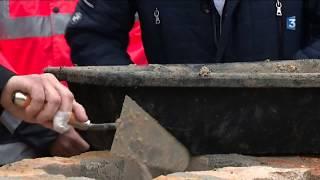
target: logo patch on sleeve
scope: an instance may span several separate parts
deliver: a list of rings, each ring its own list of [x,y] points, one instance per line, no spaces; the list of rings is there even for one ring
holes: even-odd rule
[[[82,18],[82,13],[80,12],[75,12],[71,18],[71,22],[70,20],[71,24],[77,24]]]
[[[287,17],[287,21],[286,26],[287,30],[295,31],[296,29],[296,16],[290,16],[292,17]]]

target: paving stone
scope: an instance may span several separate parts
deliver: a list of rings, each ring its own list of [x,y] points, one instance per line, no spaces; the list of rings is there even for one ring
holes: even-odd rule
[[[188,172],[171,174],[167,176],[160,176],[154,180],[311,180],[316,179],[311,176],[309,169],[305,168],[293,168],[291,169],[275,168],[263,166],[253,166],[251,167],[229,167],[208,171]]]
[[[236,154],[216,154],[212,155],[207,155],[199,156],[191,158],[191,160],[187,169],[189,171],[200,171],[211,170],[216,168],[231,167],[242,167],[255,166],[262,165],[263,163],[257,160],[255,157],[251,156],[247,156]]]
[[[69,158],[52,157],[33,159],[28,159],[11,164],[6,165],[0,168],[0,180],[5,179],[11,179],[15,180],[26,179],[65,180],[63,179],[72,180],[86,180],[92,178],[92,179],[115,180],[150,180],[152,178],[147,168],[142,164],[134,160],[113,155],[106,151],[99,152],[91,152]]]

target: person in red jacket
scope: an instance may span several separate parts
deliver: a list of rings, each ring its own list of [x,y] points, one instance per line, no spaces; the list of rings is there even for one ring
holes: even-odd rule
[[[44,68],[50,66],[73,66],[69,56],[69,48],[65,42],[64,35],[65,27],[68,22],[76,4],[76,1],[35,0],[27,1],[22,1],[9,0],[0,2],[0,52],[12,66],[17,74],[27,74],[42,73]]]
[[[7,0],[5,1],[0,1],[0,58],[0,63],[8,62],[5,66],[19,75],[35,74],[43,73],[43,69],[50,66],[73,66],[70,57],[70,50],[64,39],[64,34],[66,26],[76,6],[77,0],[64,1],[48,0],[37,0],[23,1]],[[58,136],[51,146],[51,153],[54,155],[68,156],[78,154],[88,149],[88,144],[84,143],[76,131],[72,130],[67,133]],[[45,142],[52,142],[51,134],[43,129],[34,127],[24,123],[12,123],[15,125],[10,125],[11,132],[20,133],[20,137],[33,146],[35,146],[39,149],[42,149],[49,144]],[[141,40],[140,26],[138,20],[130,35],[130,44],[128,48],[128,52],[135,64],[147,64]],[[5,112],[2,115],[2,124],[7,124],[5,119],[10,122],[14,122],[9,114]],[[39,133],[51,138],[44,138],[43,142],[37,140]]]
[[[38,74],[43,73],[43,69],[49,66],[73,66],[69,54],[69,48],[66,43],[64,37],[64,30],[76,5],[76,1],[37,0],[25,1],[5,0],[7,1],[0,1],[0,55],[2,58],[2,64],[5,60],[11,67],[6,66],[18,75]],[[33,157],[51,154],[51,155],[68,156],[79,154],[88,150],[89,146],[73,128],[64,134],[58,134],[51,130],[42,127],[42,126],[26,123],[24,119],[18,119],[6,111],[1,114],[1,124],[5,126],[12,135],[27,146],[16,146],[16,143],[12,142],[5,143],[6,146],[12,156],[17,155],[26,148],[34,150]],[[0,159],[0,164],[8,163],[14,160],[21,159],[25,157],[18,157],[5,159],[3,155]],[[40,115],[43,121],[47,120],[48,116]],[[0,153],[7,153],[1,149],[0,145]]]
[[[64,34],[67,23],[68,23],[72,13],[74,12],[77,0],[64,1],[48,0],[44,1],[40,0],[18,1],[14,0],[8,0],[4,1],[0,1],[0,52],[7,60],[18,74],[23,74],[42,73],[44,68],[51,66],[72,66],[72,63],[70,59],[70,50],[64,38]],[[146,64],[147,62],[144,53],[141,38],[139,22],[137,21],[130,36],[130,44],[127,51],[135,63],[139,64]]]

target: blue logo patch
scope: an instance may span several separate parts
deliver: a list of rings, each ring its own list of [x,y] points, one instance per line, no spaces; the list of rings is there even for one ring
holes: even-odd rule
[[[287,21],[286,26],[287,30],[292,30],[292,31],[296,30],[296,16],[290,16],[292,17],[287,17]]]

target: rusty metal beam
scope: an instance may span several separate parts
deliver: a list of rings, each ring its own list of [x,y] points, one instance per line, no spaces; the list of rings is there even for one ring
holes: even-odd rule
[[[312,87],[320,87],[320,60],[297,60],[295,61],[279,61],[265,62],[243,63],[234,63],[198,65],[160,65],[138,66],[133,65],[125,66],[107,66],[85,67],[72,67],[50,68],[45,71],[55,74],[59,79],[82,84],[89,84],[116,87],[233,87],[263,88],[272,87],[299,88]]]

